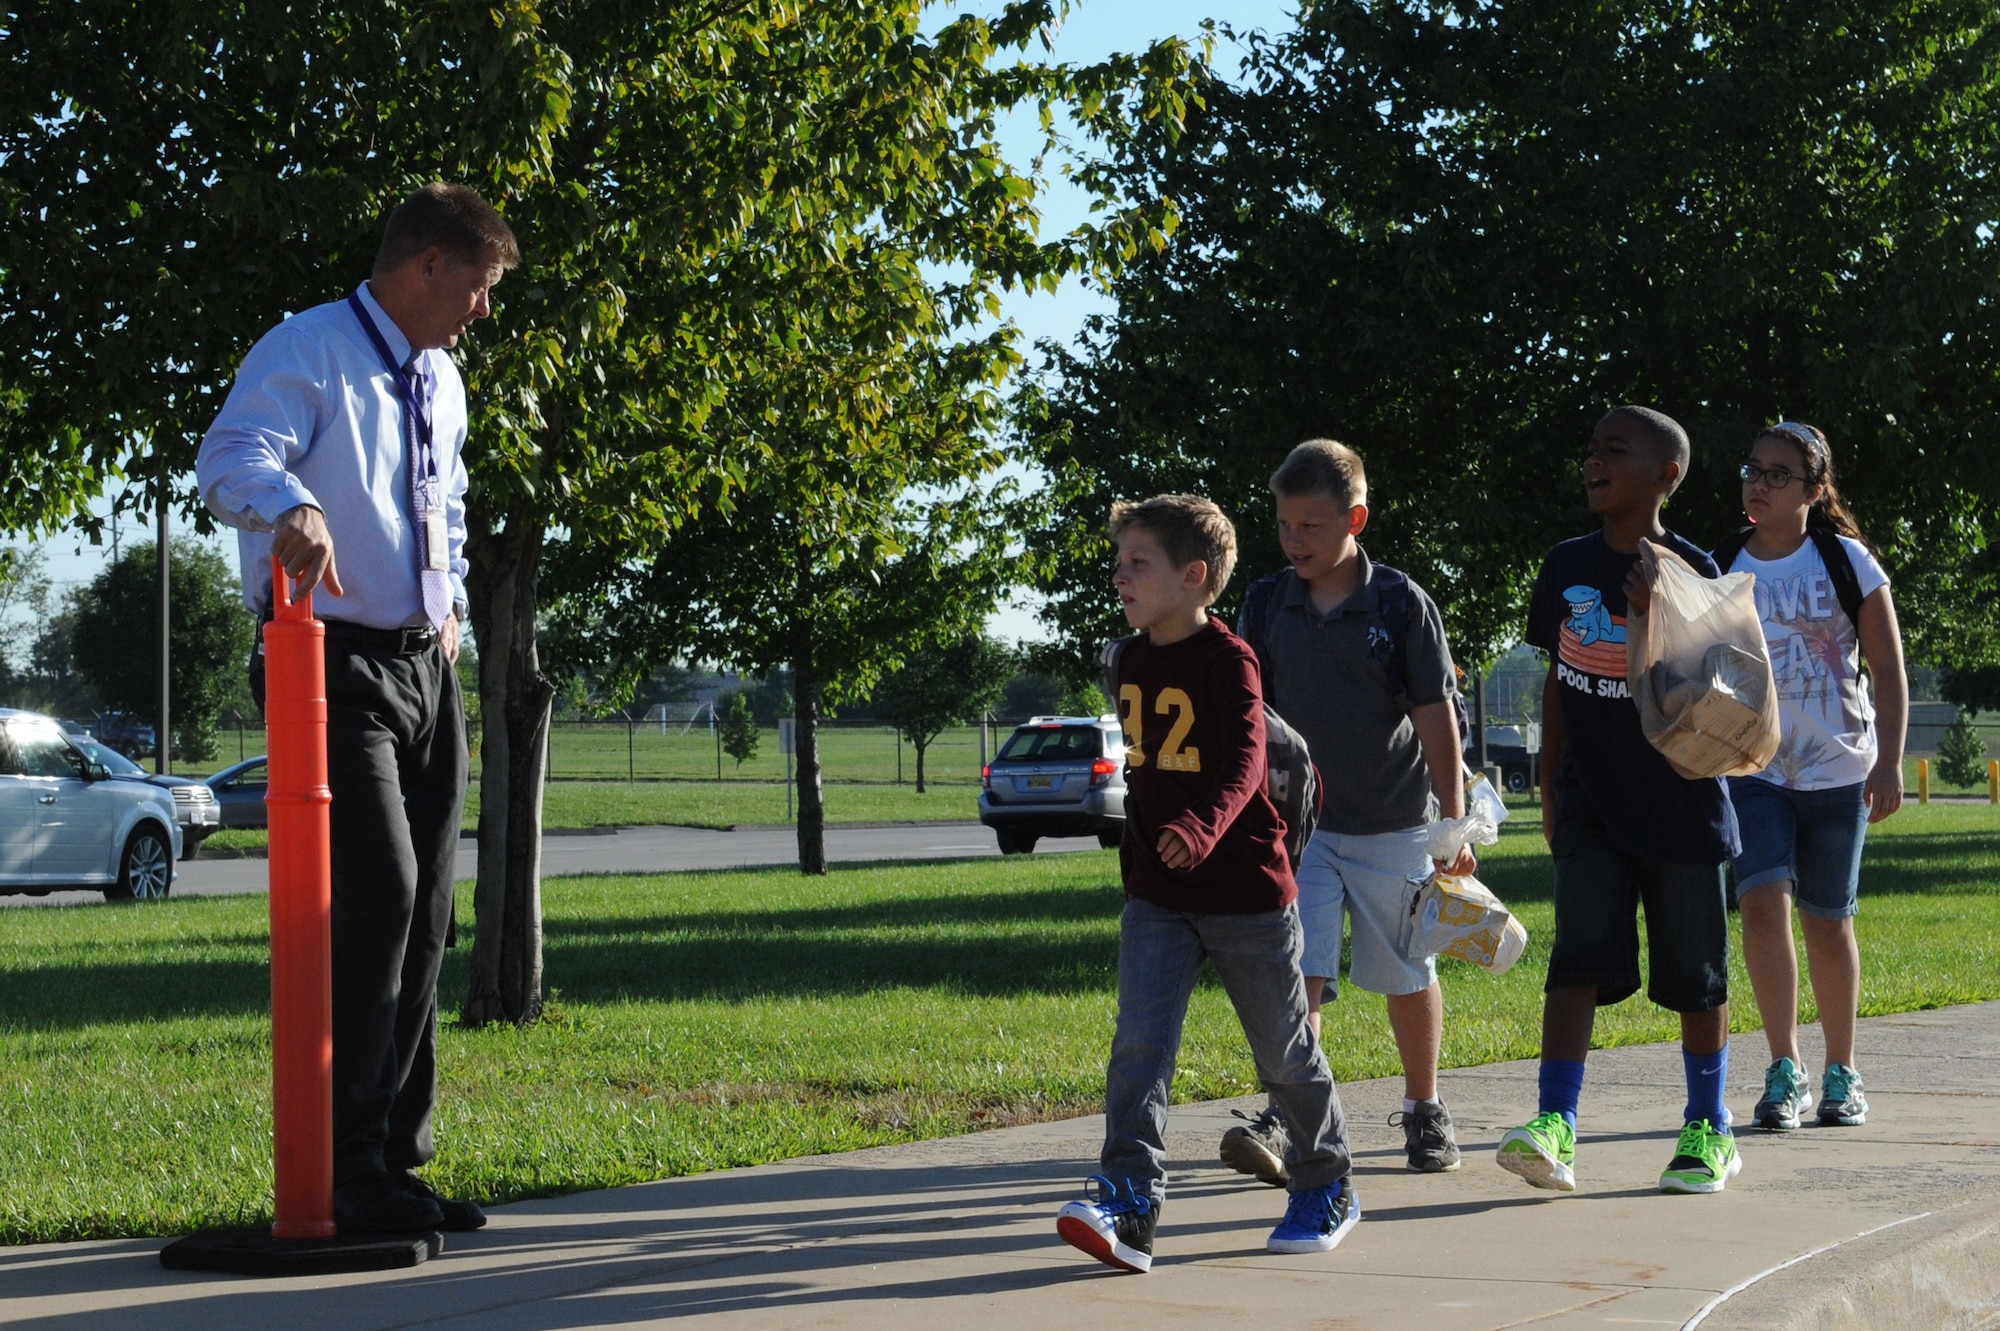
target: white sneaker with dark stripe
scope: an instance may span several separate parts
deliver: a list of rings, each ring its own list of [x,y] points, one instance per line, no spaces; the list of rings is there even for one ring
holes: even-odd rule
[[[1149,1271],[1160,1206],[1149,1197],[1136,1195],[1128,1179],[1122,1191],[1108,1176],[1093,1175],[1085,1183],[1085,1199],[1065,1204],[1058,1213],[1057,1234],[1067,1243],[1113,1267],[1139,1273]]]

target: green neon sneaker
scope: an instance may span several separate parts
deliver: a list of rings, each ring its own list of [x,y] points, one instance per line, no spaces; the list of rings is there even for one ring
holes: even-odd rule
[[[1724,1190],[1727,1181],[1741,1172],[1742,1164],[1733,1135],[1714,1129],[1707,1118],[1687,1123],[1680,1136],[1675,1155],[1660,1178],[1659,1186],[1662,1191],[1688,1193],[1712,1193]]]
[[[1575,1190],[1574,1164],[1576,1139],[1574,1129],[1560,1112],[1550,1111],[1539,1114],[1522,1127],[1509,1130],[1500,1138],[1496,1159],[1500,1167],[1519,1176],[1534,1187],[1567,1192]]]

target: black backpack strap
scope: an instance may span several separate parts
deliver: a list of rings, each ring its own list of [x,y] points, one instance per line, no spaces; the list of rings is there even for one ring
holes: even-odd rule
[[[1377,563],[1373,567],[1378,601],[1377,614],[1389,638],[1391,646],[1387,672],[1392,688],[1399,684],[1406,698],[1409,692],[1408,661],[1408,645],[1411,618],[1414,612],[1414,599],[1410,593],[1410,582],[1404,573],[1385,564]]]
[[[1817,550],[1835,591],[1837,600],[1843,611],[1858,628],[1862,597],[1857,573],[1852,560],[1836,532],[1829,527],[1808,522],[1807,534]],[[1727,573],[1753,533],[1754,527],[1745,527],[1719,542],[1712,554],[1721,573]]]
[[[1747,526],[1726,537],[1717,544],[1711,554],[1721,574],[1727,574],[1755,529]]]
[[[1271,619],[1271,609],[1279,583],[1285,574],[1281,571],[1256,580],[1247,588],[1237,626],[1237,635],[1251,646],[1257,657],[1262,678],[1268,680],[1270,673],[1268,643]]]
[[[1124,651],[1137,635],[1133,635],[1108,641],[1100,652],[1101,678],[1101,687],[1108,704],[1115,715],[1119,708],[1119,678],[1120,662]]]
[[[1374,565],[1378,598],[1378,614],[1392,644],[1386,672],[1392,693],[1399,683],[1406,700],[1411,691],[1408,669],[1408,645],[1415,608],[1415,601],[1407,575],[1387,565],[1378,563]],[[1463,692],[1457,688],[1455,678],[1448,696],[1462,744],[1471,736],[1471,720]],[[1460,673],[1454,665],[1454,676]]]
[[[1835,590],[1838,602],[1858,631],[1860,611],[1863,599],[1859,585],[1858,574],[1848,553],[1837,532],[1829,527],[1808,523],[1808,534],[1817,549]]]
[[[1111,640],[1103,647],[1100,658],[1102,670],[1101,683],[1111,714],[1124,721],[1119,694],[1120,690],[1120,672],[1122,657],[1127,648],[1142,638],[1144,634],[1135,634]]]

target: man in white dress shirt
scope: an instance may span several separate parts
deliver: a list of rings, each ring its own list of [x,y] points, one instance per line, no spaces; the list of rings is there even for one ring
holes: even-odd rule
[[[519,258],[517,242],[501,217],[470,188],[434,183],[414,192],[390,214],[370,279],[346,298],[299,312],[253,345],[198,457],[197,480],[210,511],[238,530],[245,598],[254,612],[270,617],[272,556],[282,562],[298,595],[323,586],[315,611],[325,624],[331,847],[335,1220],[344,1233],[475,1228],[486,1222],[477,1204],[438,1196],[414,1170],[435,1156],[431,1125],[436,1096],[437,981],[450,920],[455,859],[468,765],[461,697],[453,668],[465,606],[464,520],[466,407],[463,383],[446,350],[488,309],[488,291]],[[261,659],[253,663],[253,688],[262,699]]]

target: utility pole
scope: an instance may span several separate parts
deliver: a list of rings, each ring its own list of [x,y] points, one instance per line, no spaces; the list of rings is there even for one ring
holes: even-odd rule
[[[169,481],[161,458],[161,472],[158,483],[157,518],[157,559],[159,675],[158,680],[158,716],[156,728],[156,771],[161,774],[171,773],[170,629],[171,589],[169,535]],[[156,459],[160,454],[163,446],[156,444]]]

